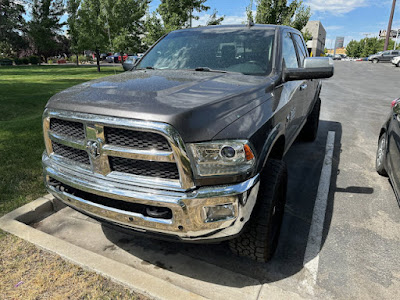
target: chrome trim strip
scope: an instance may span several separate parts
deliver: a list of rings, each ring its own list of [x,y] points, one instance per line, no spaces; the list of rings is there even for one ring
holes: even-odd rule
[[[86,148],[85,141],[83,140],[71,140],[71,138],[67,136],[57,134],[49,130],[48,135],[50,139],[50,140],[66,146],[75,148],[81,150],[85,150],[86,152]]]
[[[103,175],[107,175],[110,171],[106,152],[109,145],[105,146],[104,135],[104,126],[106,126],[157,133],[165,137],[171,146],[172,150],[172,155],[164,156],[160,156],[157,161],[172,161],[172,156],[177,165],[180,177],[179,181],[181,189],[188,190],[194,188],[193,174],[189,158],[184,143],[176,129],[170,125],[165,123],[138,120],[95,115],[69,111],[54,111],[50,109],[46,109],[43,116],[43,126],[47,153],[50,154],[53,152],[50,139],[48,134],[45,134],[49,131],[50,117],[58,118],[67,120],[76,121],[83,123],[85,127],[87,139],[96,139],[106,150],[101,153],[99,158],[95,161],[91,156],[91,162],[96,171]],[[147,181],[151,184],[155,180],[147,177]],[[173,180],[167,180],[172,182],[172,187],[176,184]],[[157,184],[163,183],[156,178]],[[169,188],[171,184],[167,184],[164,188]],[[123,151],[121,155],[126,155]],[[138,153],[133,154],[138,156]],[[131,152],[129,155],[133,155]]]
[[[102,149],[106,155],[113,156],[138,160],[142,160],[162,162],[175,162],[174,156],[172,152],[156,151],[147,151],[134,149],[126,147],[115,146],[113,145],[107,144],[102,147]]]

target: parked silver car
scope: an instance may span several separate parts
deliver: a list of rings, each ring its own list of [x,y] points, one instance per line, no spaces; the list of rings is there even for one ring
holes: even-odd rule
[[[368,57],[368,61],[370,61],[374,63],[383,62],[391,62],[391,60],[395,57],[400,55],[400,51],[398,50],[387,50],[389,51],[384,51],[380,53],[374,54]]]

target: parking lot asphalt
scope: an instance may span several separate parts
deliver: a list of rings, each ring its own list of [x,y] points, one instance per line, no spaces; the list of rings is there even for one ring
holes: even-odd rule
[[[257,263],[231,254],[226,243],[216,244],[183,244],[154,240],[103,225],[68,208],[63,209],[32,224],[34,228],[75,245],[151,275],[198,295],[212,299],[292,299],[299,297],[310,299],[400,299],[400,210],[389,181],[375,172],[375,155],[380,128],[389,112],[391,101],[400,96],[397,85],[400,78],[400,69],[388,64],[373,64],[366,62],[347,62],[335,61],[335,77],[324,81],[321,96],[322,104],[318,139],[312,143],[295,142],[285,157],[288,168],[289,179],[287,203],[277,252],[269,264]]]

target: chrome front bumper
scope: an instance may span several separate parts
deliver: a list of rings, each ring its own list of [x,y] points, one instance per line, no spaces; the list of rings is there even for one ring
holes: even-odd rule
[[[230,185],[203,187],[188,191],[177,191],[151,188],[115,180],[115,178],[92,176],[58,163],[44,153],[42,157],[46,187],[50,193],[67,205],[94,217],[143,232],[150,232],[170,235],[180,239],[190,241],[222,239],[237,235],[249,219],[255,204],[259,187],[259,179],[258,175],[242,183]],[[172,219],[151,218],[138,213],[122,210],[92,202],[57,189],[49,183],[50,177],[77,190],[117,200],[153,206],[165,207],[172,210]],[[206,218],[204,207],[214,206],[232,203],[234,210],[232,217],[223,220],[212,222],[205,222]]]

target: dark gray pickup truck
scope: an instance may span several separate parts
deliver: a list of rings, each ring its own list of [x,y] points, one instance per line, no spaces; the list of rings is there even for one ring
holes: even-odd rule
[[[171,32],[154,45],[131,71],[81,84],[59,93],[49,100],[43,118],[44,135],[46,150],[42,157],[46,187],[55,197],[71,207],[97,219],[157,237],[194,242],[212,242],[229,239],[230,248],[238,254],[262,261],[270,259],[276,247],[284,210],[287,181],[286,166],[282,159],[297,136],[312,142],[316,137],[319,119],[321,81],[317,79],[333,76],[333,62],[327,58],[309,58],[301,33],[289,27],[267,25],[202,27]]]

